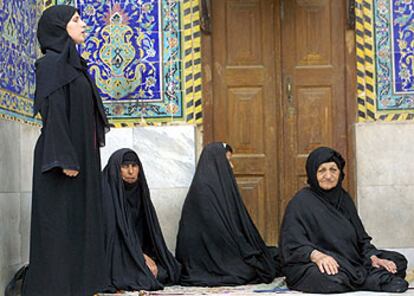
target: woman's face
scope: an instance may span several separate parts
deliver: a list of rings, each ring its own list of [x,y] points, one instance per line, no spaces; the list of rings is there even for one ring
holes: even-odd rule
[[[67,23],[66,28],[68,34],[76,44],[80,44],[86,41],[86,24],[80,17],[78,13],[79,12],[75,12],[70,21]]]
[[[334,162],[328,162],[320,165],[317,171],[317,180],[320,187],[324,190],[329,190],[334,188],[338,183],[338,182],[340,175],[340,171],[336,163]]]
[[[228,151],[226,151],[226,157],[229,162],[231,168],[233,169],[234,167],[231,161],[232,157],[232,152]]]
[[[121,165],[121,176],[124,182],[131,184],[135,183],[138,179],[139,173],[139,168],[138,164],[137,164],[131,163],[133,164],[125,164]]]

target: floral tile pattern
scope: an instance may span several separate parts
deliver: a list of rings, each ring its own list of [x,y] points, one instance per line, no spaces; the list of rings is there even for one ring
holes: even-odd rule
[[[394,110],[401,111],[414,109],[414,7],[414,0],[376,0],[375,5],[375,25],[376,79],[377,107],[378,111],[390,111]]]
[[[34,124],[38,124],[38,120],[32,118],[33,108],[34,85],[35,81],[34,76],[34,64],[37,54],[37,47],[35,31],[39,9],[38,1],[34,0],[8,1],[4,0],[0,0],[0,87],[0,116],[6,118]]]
[[[100,91],[108,117],[113,121],[130,121],[142,119],[158,121],[175,120],[184,119],[181,74],[181,46],[180,1],[168,0],[57,0],[58,4],[69,4],[77,6],[88,27],[89,34],[85,45],[80,49],[81,53],[89,62],[91,74],[94,78]]]

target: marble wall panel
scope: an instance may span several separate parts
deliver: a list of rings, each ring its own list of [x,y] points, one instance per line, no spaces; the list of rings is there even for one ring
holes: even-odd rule
[[[178,230],[178,226],[181,216],[181,212],[182,208],[186,195],[188,191],[188,188],[168,188],[166,189],[151,189],[151,199],[153,203],[157,213],[158,218],[163,234],[165,240],[168,247],[171,252],[175,252],[176,242],[176,238]]]
[[[4,287],[6,283],[10,280],[15,270],[13,270],[21,264],[21,257],[20,253],[21,241],[19,229],[20,211],[20,194],[16,193],[0,193],[0,271],[0,289]]]
[[[33,161],[35,145],[40,134],[40,128],[26,125],[20,125],[20,138],[23,144],[20,145],[20,157],[21,161],[20,166],[20,192],[32,192]]]
[[[374,243],[383,248],[414,248],[414,232],[410,230],[414,224],[414,218],[412,214],[414,210],[414,140],[412,136],[414,132],[414,123],[389,123],[377,122],[356,125],[356,141],[357,193],[358,209],[367,231],[374,239]]]
[[[20,174],[19,170],[20,166],[20,145],[19,136],[20,132],[18,123],[12,121],[8,121],[0,119],[0,137],[1,141],[0,148],[0,193],[20,192]]]
[[[150,188],[175,188],[188,187],[191,183],[195,170],[195,130],[194,126],[186,126],[147,127],[141,128],[135,128],[133,131],[133,147],[140,156],[145,169],[148,182]]]
[[[402,185],[414,185],[414,137],[411,136],[414,134],[414,124],[401,122],[402,123],[365,123],[356,125],[356,137],[357,177],[358,185],[365,186],[374,186],[379,185],[383,186]]]
[[[414,211],[414,200],[413,195],[414,189],[414,185],[395,185],[393,186],[363,186],[358,188],[358,208],[365,227],[367,231],[373,238],[373,242],[378,246],[384,248],[403,248],[414,247],[414,233],[411,226],[414,225],[414,217],[412,214]]]

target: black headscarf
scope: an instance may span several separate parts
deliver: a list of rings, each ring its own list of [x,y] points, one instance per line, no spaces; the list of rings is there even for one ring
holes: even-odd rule
[[[319,147],[311,152],[308,157],[306,163],[307,181],[311,189],[318,195],[336,207],[337,209],[340,208],[340,204],[342,199],[343,190],[342,189],[342,182],[344,178],[345,174],[344,173],[345,161],[341,155],[336,151],[330,148],[326,147]],[[340,170],[340,174],[339,179],[337,185],[333,188],[329,190],[325,190],[320,187],[317,178],[317,172],[320,165],[329,162],[335,162]]]
[[[66,27],[69,22],[73,16],[77,11],[77,9],[71,6],[65,5],[57,5],[49,8],[44,11],[40,19],[39,19],[37,35],[41,49],[42,53],[45,54],[47,50],[52,50],[59,53],[63,51],[68,40],[71,39],[67,32]]]
[[[33,115],[35,116],[40,110],[44,101],[49,95],[73,81],[81,75],[85,75],[91,86],[94,96],[94,100],[97,110],[97,127],[96,131],[98,140],[101,147],[105,144],[104,136],[105,132],[109,131],[109,126],[101,99],[99,93],[95,84],[87,72],[87,62],[79,55],[74,42],[67,32],[66,27],[68,23],[77,11],[74,7],[66,5],[56,5],[45,10],[39,20],[37,35],[41,49],[45,55],[36,61],[36,90],[35,94]]]
[[[110,289],[135,290],[154,290],[161,289],[164,285],[172,284],[178,281],[180,274],[180,265],[168,250],[163,237],[155,210],[150,198],[150,194],[142,164],[134,150],[124,148],[113,153],[103,171],[103,183],[104,205],[106,224],[106,236],[107,264],[110,271]],[[125,160],[129,161],[132,159],[136,160],[139,167],[139,176],[137,182],[126,188],[121,175],[121,166]],[[155,279],[147,267],[143,256],[144,252],[155,260],[159,270],[163,269],[165,273],[162,279]],[[138,219],[144,214],[144,221]],[[137,229],[144,225],[145,229]]]
[[[234,175],[226,156],[226,149],[223,143],[219,142],[206,145],[200,157],[195,174],[183,207],[177,240],[176,254],[177,258],[183,265],[183,274],[180,282],[185,285],[205,285],[209,286],[226,285],[234,285],[272,281],[277,274],[278,267],[273,252],[265,244],[249,215],[242,201]]]

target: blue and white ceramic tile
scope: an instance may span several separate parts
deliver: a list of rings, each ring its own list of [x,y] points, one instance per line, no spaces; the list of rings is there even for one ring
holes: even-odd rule
[[[377,109],[381,111],[394,110],[414,110],[414,35],[412,27],[414,20],[414,2],[410,0],[397,0],[393,1],[387,0],[376,0],[375,5],[375,35],[376,57],[376,79]]]
[[[89,28],[89,35],[85,46],[81,50],[83,55],[90,63],[90,71],[96,82],[102,96],[107,114],[110,119],[137,119],[144,118],[148,119],[179,118],[183,116],[183,106],[181,90],[181,63],[180,16],[180,3],[172,0],[109,0],[105,1],[77,0],[76,4]]]
[[[34,78],[34,64],[36,57],[36,47],[37,47],[35,30],[37,22],[38,5],[36,0],[6,1],[0,0],[0,70],[0,105],[0,114],[30,122],[38,122],[32,116],[35,76]]]

